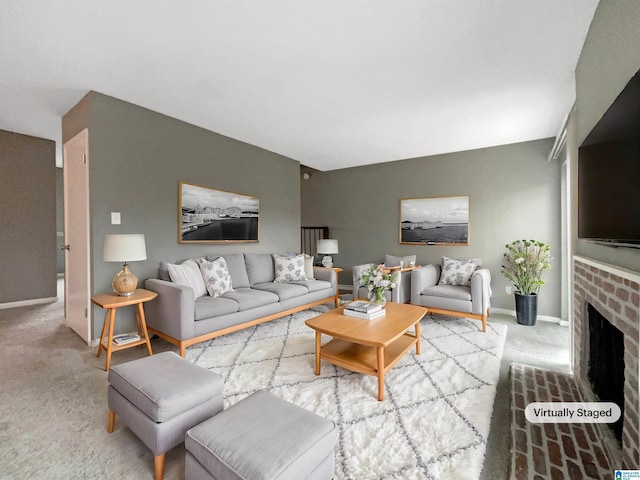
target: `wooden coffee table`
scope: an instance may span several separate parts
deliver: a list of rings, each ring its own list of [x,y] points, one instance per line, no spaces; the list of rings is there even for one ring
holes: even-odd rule
[[[384,397],[384,376],[415,344],[416,354],[420,355],[420,321],[427,312],[426,307],[388,302],[385,306],[386,316],[373,320],[365,320],[343,315],[344,306],[306,321],[307,325],[316,331],[315,342],[315,374],[320,375],[321,359],[349,370],[378,377],[378,400],[382,401]],[[322,346],[320,337],[324,333],[335,338]],[[414,334],[407,332],[413,326]]]

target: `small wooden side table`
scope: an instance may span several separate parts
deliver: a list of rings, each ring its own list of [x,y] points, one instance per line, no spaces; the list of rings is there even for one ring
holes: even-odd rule
[[[121,296],[116,293],[112,293],[96,294],[91,297],[91,301],[96,305],[107,310],[98,348],[96,357],[100,357],[102,350],[106,350],[106,362],[105,371],[109,370],[112,352],[145,344],[149,355],[152,356],[152,350],[147,329],[143,306],[143,303],[152,300],[157,297],[157,293],[142,289],[137,289],[132,296]],[[137,315],[138,333],[142,339],[121,345],[114,345],[113,340],[113,336],[116,314],[116,310],[121,307],[137,305]],[[108,336],[105,344],[105,335],[108,329]]]

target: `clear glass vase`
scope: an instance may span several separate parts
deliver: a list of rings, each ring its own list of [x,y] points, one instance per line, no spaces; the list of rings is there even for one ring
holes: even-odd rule
[[[384,307],[387,301],[384,294],[385,289],[379,288],[381,289],[375,289],[369,292],[369,294],[368,298],[370,303],[378,305]]]

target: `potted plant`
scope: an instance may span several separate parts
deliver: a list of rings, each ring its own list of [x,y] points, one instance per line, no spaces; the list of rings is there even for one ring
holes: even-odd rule
[[[383,291],[395,288],[397,284],[397,273],[390,273],[389,270],[384,269],[384,265],[380,265],[377,267],[372,266],[363,273],[360,278],[362,286],[367,286],[369,293],[369,298],[370,302],[384,306],[386,299]]]
[[[516,317],[519,324],[530,326],[535,325],[537,314],[537,299],[540,288],[544,283],[542,276],[544,272],[551,269],[550,258],[550,246],[546,243],[534,240],[518,240],[506,245],[507,251],[504,255],[504,261],[502,267],[502,272],[515,286]]]

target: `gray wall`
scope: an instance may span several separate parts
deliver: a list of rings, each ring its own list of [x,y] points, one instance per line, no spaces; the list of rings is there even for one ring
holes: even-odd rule
[[[576,110],[575,114],[576,136],[576,144],[580,144],[603,115],[632,77],[640,68],[640,28],[640,2],[636,0],[602,0],[597,8],[576,69]],[[625,248],[616,248],[594,244],[578,239],[576,246],[576,254],[640,272],[640,250]],[[573,186],[577,190],[577,181],[574,175]]]
[[[481,257],[492,274],[493,306],[514,310],[513,296],[504,293],[508,282],[500,272],[505,243],[522,238],[532,238],[551,243],[554,267],[545,276],[547,284],[542,287],[538,314],[559,317],[561,292],[560,271],[560,208],[560,162],[547,163],[547,157],[552,145],[552,139],[538,141],[326,172],[310,171],[310,180],[301,180],[302,225],[329,225],[331,237],[339,240],[340,253],[334,256],[334,262],[346,271],[339,276],[342,284],[351,284],[351,267],[358,264],[384,261],[384,254],[401,255],[417,254],[418,264],[440,263],[442,255],[458,258]],[[400,198],[451,196],[470,195],[470,246],[462,247],[400,245],[398,237]]]
[[[0,256],[0,270],[3,280],[0,290],[0,303],[12,302],[56,297],[56,231],[55,214],[56,196],[55,141],[0,130],[0,176],[2,183],[0,190],[0,216],[2,223],[0,230],[0,243],[3,252]]]
[[[145,233],[147,261],[131,263],[130,268],[141,279],[156,276],[158,261],[182,259],[219,252],[285,252],[299,249],[300,222],[299,163],[290,159],[102,94],[91,92],[79,107],[80,111],[70,115],[67,136],[89,125],[90,202],[92,251],[92,292],[110,291],[112,278],[122,265],[102,262],[103,236],[112,233]],[[178,202],[179,181],[260,197],[260,239],[259,243],[209,244],[178,244],[179,200]],[[100,332],[104,313],[94,307],[94,336]],[[121,212],[121,225],[110,225],[110,212]],[[126,329],[118,324],[118,331]]]

